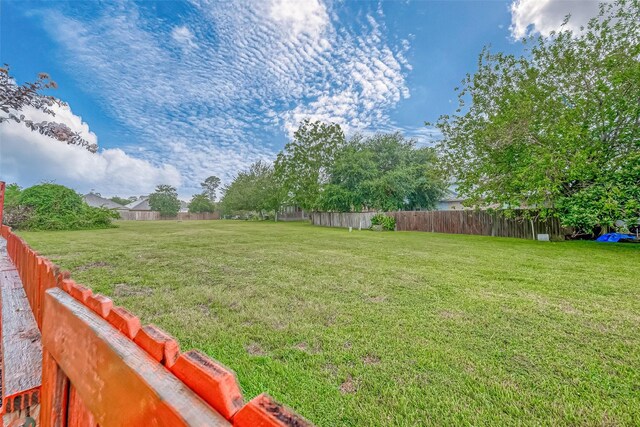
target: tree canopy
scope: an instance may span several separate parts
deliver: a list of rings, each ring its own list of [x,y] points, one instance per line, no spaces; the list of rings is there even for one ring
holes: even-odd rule
[[[392,133],[364,137],[357,135],[337,150],[334,160],[327,170],[328,182],[321,193],[319,205],[323,210],[348,212],[372,209],[388,211],[394,210],[431,209],[435,207],[445,188],[445,183],[440,177],[435,150],[427,147],[417,148],[415,141],[406,139],[399,133]]]
[[[180,209],[181,204],[178,198],[177,189],[169,185],[158,185],[154,193],[149,196],[149,204],[152,210],[160,212],[160,215],[164,217],[171,217],[176,216]]]
[[[211,202],[215,201],[216,197],[216,192],[221,182],[220,178],[212,175],[205,179],[205,181],[200,184],[203,189],[203,194],[207,196]]]
[[[194,195],[190,203],[189,204],[188,209],[190,213],[207,213],[214,212],[215,206],[213,202],[212,202],[207,194],[202,193]]]
[[[224,214],[229,214],[240,211],[251,211],[258,212],[262,217],[267,212],[276,211],[280,208],[282,190],[276,179],[273,166],[262,161],[258,161],[250,166],[249,170],[240,172],[235,178],[232,183],[224,188],[224,194],[221,201],[222,209]]]
[[[564,224],[588,231],[598,227],[611,227],[617,218],[636,221],[640,214],[640,23],[640,0],[619,0],[614,3],[601,5],[599,16],[593,18],[581,32],[572,32],[566,27],[548,37],[533,37],[523,40],[525,54],[521,57],[491,51],[486,47],[479,57],[478,70],[465,78],[459,92],[460,108],[454,116],[440,116],[437,125],[444,135],[439,148],[446,170],[456,179],[460,195],[468,199],[469,205],[502,207],[509,209],[524,207],[533,208],[542,215],[557,214]]]
[[[306,210],[314,210],[318,208],[321,189],[328,179],[327,171],[333,162],[337,150],[345,144],[345,137],[340,125],[333,123],[326,123],[304,119],[293,136],[293,140],[285,145],[284,150],[278,154],[275,164],[276,175],[290,204],[296,205]]]
[[[115,196],[110,198],[110,200],[114,202],[122,205],[126,205],[137,200],[138,199],[134,196],[132,196],[128,198],[123,198],[118,196]]]

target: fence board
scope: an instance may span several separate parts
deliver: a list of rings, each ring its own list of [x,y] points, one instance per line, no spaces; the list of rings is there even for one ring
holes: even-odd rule
[[[42,338],[44,346],[69,379],[75,390],[101,427],[129,425],[184,426],[190,425],[229,426],[228,422],[220,415],[204,404],[202,400],[135,344],[106,322],[62,290],[56,288],[46,291],[45,298]],[[43,399],[50,399],[52,384],[43,384]]]
[[[550,218],[544,221],[538,220],[533,221],[515,218],[509,218],[497,212],[462,210],[450,211],[408,211],[388,212],[387,215],[392,216],[396,219],[396,231],[420,231],[459,234],[464,234],[533,239],[535,234],[548,234],[556,238],[571,234],[572,229],[563,227],[557,218]],[[314,225],[346,228],[350,227],[367,229],[371,226],[371,218],[375,212],[355,213],[316,212],[311,214],[311,220]]]

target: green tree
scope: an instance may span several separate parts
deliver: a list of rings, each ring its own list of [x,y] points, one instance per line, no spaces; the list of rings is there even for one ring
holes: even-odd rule
[[[235,212],[248,211],[256,212],[263,218],[265,213],[278,210],[280,206],[282,192],[278,182],[276,179],[273,166],[262,161],[258,161],[250,166],[249,170],[240,172],[229,186],[225,187],[224,191],[224,195],[221,201],[223,212],[225,214],[231,214]]]
[[[190,213],[207,213],[214,212],[215,208],[214,204],[206,194],[202,193],[203,194],[198,194],[194,195],[188,207]]]
[[[155,192],[149,196],[149,204],[152,210],[160,212],[160,215],[164,217],[171,217],[176,216],[180,209],[180,203],[176,188],[169,185],[158,185]]]
[[[211,202],[215,201],[216,197],[216,192],[221,183],[220,179],[216,176],[209,176],[206,180],[200,184],[203,189],[203,193],[209,198]]]
[[[388,210],[433,209],[442,195],[445,185],[437,166],[439,162],[433,148],[417,148],[415,141],[406,139],[399,133],[380,134],[365,138],[358,135],[353,138],[337,152],[334,162],[329,169],[329,183],[323,187],[319,205],[325,210],[338,211],[360,211],[364,209]]]
[[[557,214],[564,224],[588,231],[601,227],[611,227],[616,219],[634,220],[640,216],[637,194],[640,178],[638,173],[640,140],[640,0],[619,0],[614,3],[601,5],[599,16],[593,18],[580,34],[565,29],[548,37],[533,37],[523,40],[525,54],[521,58],[501,53],[493,54],[487,48],[480,54],[478,72],[467,76],[459,90],[460,109],[454,116],[441,116],[437,124],[444,137],[439,147],[446,170],[457,179],[458,190],[470,205],[499,206],[510,210],[521,207],[535,208],[542,215]]]
[[[322,187],[328,180],[327,170],[332,164],[337,150],[345,144],[345,137],[340,125],[333,123],[326,123],[305,119],[294,134],[293,141],[287,143],[283,151],[278,154],[275,164],[276,177],[280,182],[289,202],[309,211],[317,209]]]

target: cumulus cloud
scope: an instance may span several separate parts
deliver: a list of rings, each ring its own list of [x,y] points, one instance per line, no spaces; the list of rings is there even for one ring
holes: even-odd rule
[[[291,133],[302,118],[311,117],[338,122],[351,129],[364,130],[391,124],[390,111],[403,99],[410,97],[404,74],[410,69],[405,55],[410,47],[407,40],[389,41],[381,15],[364,2],[361,11],[334,10],[340,3],[330,6],[319,0],[296,1],[276,0],[261,2],[237,1],[232,8],[224,1],[192,0],[184,18],[190,26],[157,31],[164,27],[133,3],[123,6],[107,3],[98,14],[75,16],[73,11],[48,10],[41,14],[45,28],[62,48],[60,59],[78,80],[78,85],[95,97],[101,105],[136,135],[145,149],[138,152],[139,147],[125,147],[127,152],[134,153],[155,164],[165,161],[176,166],[184,179],[183,191],[199,192],[199,183],[213,173],[228,183],[237,172],[256,160],[274,158],[278,147],[286,142],[282,136]],[[176,49],[175,43],[166,43],[167,36],[177,42],[197,45],[198,49]],[[350,13],[348,26],[339,17]]]
[[[533,34],[538,33],[544,36],[548,36],[551,32],[560,30],[563,22],[567,15],[571,15],[571,19],[565,28],[575,31],[579,31],[581,26],[585,25],[589,19],[597,15],[600,1],[594,0],[514,0],[511,6],[512,21],[510,29],[513,38],[518,39]],[[601,0],[605,2],[612,0]]]
[[[180,174],[173,166],[155,166],[147,161],[129,156],[122,149],[111,149],[101,150],[94,154],[81,147],[64,143],[30,130],[23,124],[11,121],[0,124],[0,168],[2,179],[8,182],[17,182],[24,186],[51,181],[68,186],[82,193],[94,190],[124,195],[150,193],[157,184],[164,183],[180,185]],[[70,108],[54,106],[55,118],[32,108],[28,108],[20,113],[35,121],[49,120],[63,123],[79,133],[90,142],[97,143],[97,138],[80,116],[74,115]]]

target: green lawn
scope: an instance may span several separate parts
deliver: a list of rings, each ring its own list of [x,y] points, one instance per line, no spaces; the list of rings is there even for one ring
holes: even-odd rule
[[[307,224],[216,221],[167,222],[123,222],[118,228],[94,231],[21,233],[32,246],[72,273],[74,278],[140,315],[143,321],[156,324],[178,337],[184,350],[197,347],[235,370],[247,399],[265,391],[320,426],[355,425],[640,425],[640,246],[576,242],[548,243],[512,239],[410,232],[382,233],[313,227]]]

